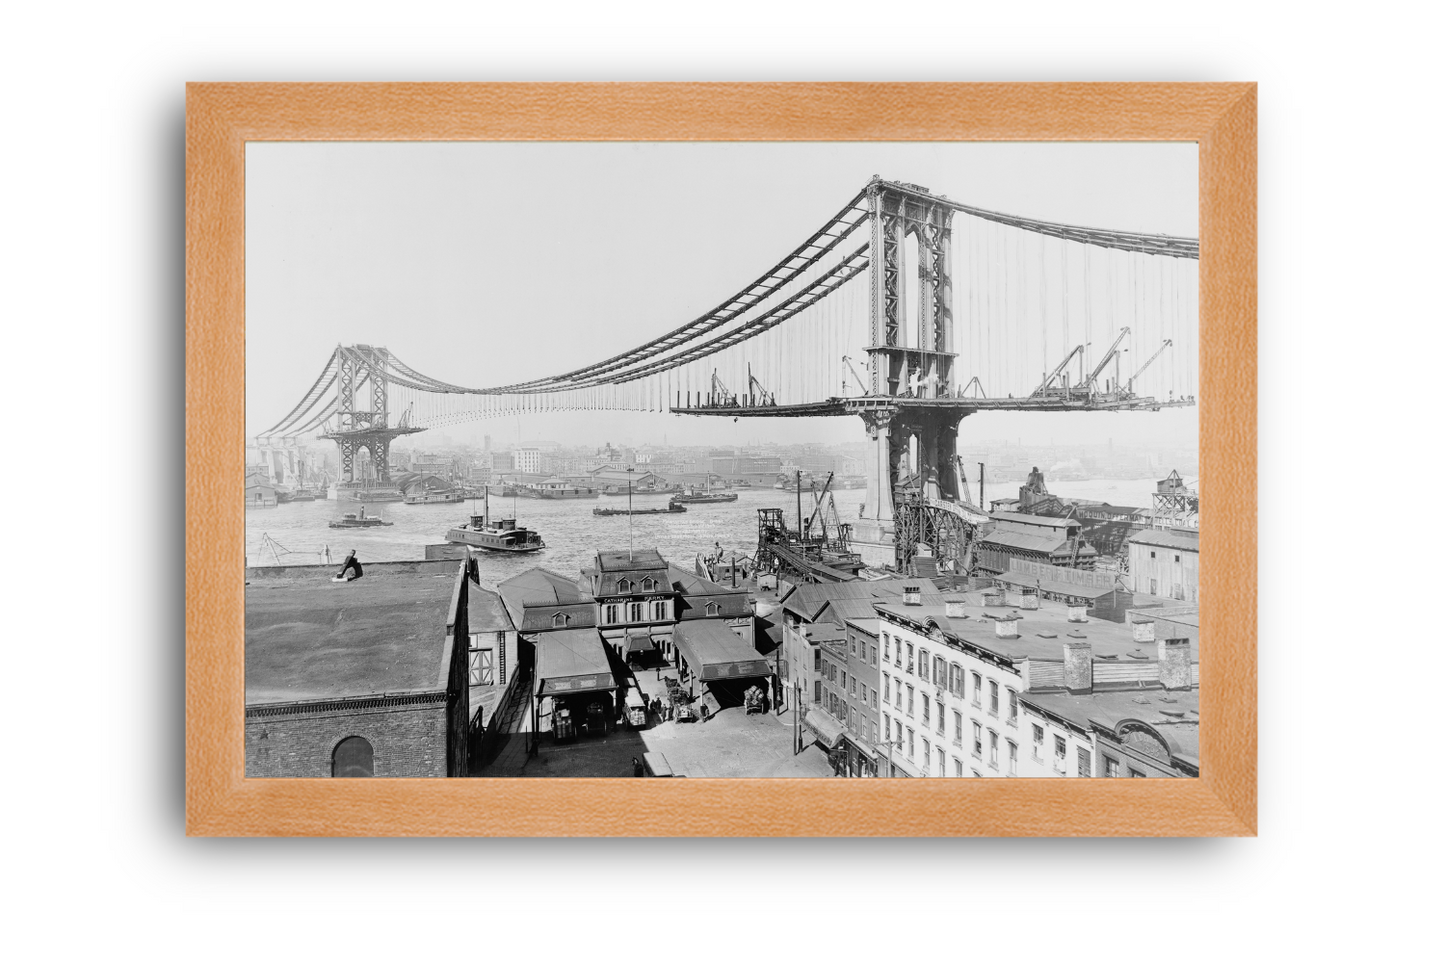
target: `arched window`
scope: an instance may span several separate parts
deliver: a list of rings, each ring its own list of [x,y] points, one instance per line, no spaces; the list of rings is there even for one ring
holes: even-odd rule
[[[649,577],[644,579],[642,582],[642,590],[646,592],[654,591],[656,584],[655,580]]]
[[[715,603],[708,603],[705,608],[706,614],[708,616],[718,616],[720,613],[720,606]]]
[[[632,591],[632,586],[630,581],[624,578],[619,580],[617,586],[617,591],[620,593],[627,593]]]
[[[552,618],[552,624],[554,628],[558,628],[565,627],[569,621],[568,615],[561,613],[556,613]]]
[[[362,737],[352,736],[341,741],[334,749],[332,760],[332,776],[343,778],[374,777],[372,744]]]

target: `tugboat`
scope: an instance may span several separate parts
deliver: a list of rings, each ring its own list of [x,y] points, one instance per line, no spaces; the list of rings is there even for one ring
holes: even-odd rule
[[[364,528],[384,526],[390,526],[394,524],[384,520],[379,516],[367,516],[364,505],[361,505],[358,513],[344,513],[341,519],[329,522],[329,528]]]
[[[480,515],[471,515],[467,523],[449,530],[446,537],[449,543],[467,545],[496,552],[523,553],[536,551],[547,548],[538,532],[517,526],[515,518],[503,518],[492,524],[489,515],[489,503],[484,494],[484,512]]]

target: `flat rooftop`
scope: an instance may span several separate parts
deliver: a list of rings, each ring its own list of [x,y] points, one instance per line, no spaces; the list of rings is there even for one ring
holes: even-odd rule
[[[889,600],[876,606],[877,611],[889,614],[907,622],[922,623],[930,620],[948,635],[955,636],[974,646],[1013,661],[1027,659],[1062,660],[1064,643],[1073,640],[1088,641],[1095,659],[1123,663],[1157,661],[1157,643],[1135,643],[1132,626],[1092,617],[1085,623],[1069,623],[1067,606],[1050,600],[1042,600],[1038,610],[1021,610],[1014,607],[983,607],[982,591],[975,591],[946,594],[963,602],[963,617],[948,617],[944,605],[905,606],[898,600]],[[1001,616],[1017,616],[1018,637],[1010,639],[996,636],[995,623]],[[1197,640],[1191,643],[1191,661],[1198,661]]]
[[[247,570],[245,596],[245,668],[247,705],[373,695],[440,691],[446,688],[447,627],[450,603],[460,563],[453,561],[367,563],[363,558],[364,578],[348,583],[331,583],[336,566],[257,567]]]

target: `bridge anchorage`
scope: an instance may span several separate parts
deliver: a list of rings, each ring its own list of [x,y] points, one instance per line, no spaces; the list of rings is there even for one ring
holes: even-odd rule
[[[825,224],[779,262],[711,310],[631,350],[569,372],[491,388],[468,388],[420,374],[383,347],[338,345],[318,379],[294,409],[257,439],[275,445],[315,432],[339,445],[343,486],[389,485],[388,450],[395,437],[430,428],[521,413],[627,410],[721,417],[859,417],[869,438],[866,498],[859,518],[849,521],[851,543],[866,565],[905,568],[925,549],[945,572],[967,573],[973,532],[988,519],[968,498],[957,456],[958,425],[971,413],[990,411],[1151,411],[1193,404],[1197,331],[1193,299],[1198,240],[1043,222],[962,205],[917,185],[874,178]],[[1124,355],[1149,357],[1125,375]],[[369,388],[369,408],[358,407],[356,396]]]

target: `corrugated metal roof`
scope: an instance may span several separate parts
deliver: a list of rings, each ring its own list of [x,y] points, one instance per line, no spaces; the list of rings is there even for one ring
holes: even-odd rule
[[[1064,549],[1068,546],[1068,541],[1065,537],[1051,533],[1030,534],[1011,530],[995,529],[979,538],[979,545],[984,546],[994,545],[1027,551],[1044,552],[1050,553]]]

